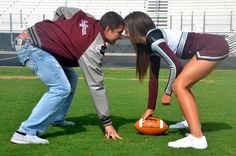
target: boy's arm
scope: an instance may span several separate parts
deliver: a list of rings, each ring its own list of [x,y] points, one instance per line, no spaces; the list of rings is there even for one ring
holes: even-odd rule
[[[82,10],[78,8],[68,7],[61,7],[57,8],[57,9],[54,15],[53,21],[55,21],[59,19],[69,19],[76,13]],[[95,19],[96,18],[92,15],[88,13],[86,13],[86,15]]]

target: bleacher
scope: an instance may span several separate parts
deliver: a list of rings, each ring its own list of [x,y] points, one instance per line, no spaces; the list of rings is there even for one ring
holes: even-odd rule
[[[0,0],[0,33],[18,33],[23,30],[44,19],[52,19],[55,11],[60,6],[77,7],[93,15],[98,19],[107,11],[115,11],[124,17],[131,12],[136,11],[142,11],[147,13],[153,20],[158,27],[168,28],[186,31],[204,32],[211,33],[222,34],[235,33],[236,29],[236,0],[214,0],[214,4],[211,0]]]
[[[204,32],[224,35],[231,34],[236,32],[236,0],[163,0],[0,0],[0,40],[3,47],[0,44],[0,49],[11,49],[11,43],[14,39],[14,36],[23,30],[44,19],[52,19],[55,11],[60,6],[77,7],[93,15],[98,19],[107,11],[115,11],[124,17],[131,12],[136,11],[142,11],[147,13],[153,20],[158,27],[168,28],[186,31]],[[235,52],[235,44],[233,47]],[[234,37],[234,41],[236,41]]]
[[[149,14],[155,23],[160,27],[189,31],[206,32],[219,33],[232,32],[236,30],[236,0],[214,0],[214,3],[210,0],[143,0],[0,0],[0,32],[19,32],[24,29],[43,19],[52,19],[55,9],[60,6],[77,7],[94,15],[98,20],[106,11],[116,11],[124,17],[132,11],[143,11]]]
[[[144,0],[116,0],[112,1],[108,0],[54,0],[0,0],[0,31],[2,32],[6,31],[7,32],[11,31],[18,32],[34,24],[35,23],[44,19],[52,19],[55,11],[57,7],[62,6],[75,7],[80,8],[89,13],[93,15],[98,19],[107,11],[115,11],[123,16],[123,17],[129,13],[137,10],[141,11],[145,11]],[[11,18],[13,23],[13,28],[10,28],[10,20]]]
[[[147,7],[146,9],[148,14],[152,19],[158,27],[160,27],[167,28],[168,16],[168,0],[148,0]]]

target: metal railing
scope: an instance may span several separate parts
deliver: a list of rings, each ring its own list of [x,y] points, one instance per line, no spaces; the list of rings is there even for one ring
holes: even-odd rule
[[[222,35],[234,33],[236,32],[236,13],[232,11],[228,13],[210,13],[205,11],[201,13],[191,12],[185,13],[187,12],[180,12],[172,14],[169,14],[167,18],[168,19],[166,24],[165,28],[175,29],[183,31],[189,31],[202,32],[218,34],[222,34]],[[0,14],[0,33],[18,33],[23,30],[31,26],[35,23],[45,19],[52,19],[54,15],[50,14],[25,14],[21,12],[17,14],[12,13],[8,14]]]
[[[209,13],[205,11],[201,13],[190,12],[186,13],[187,12],[178,12],[173,14],[169,14],[167,18],[167,23],[163,24],[164,27],[172,29],[176,29],[184,31],[210,32],[235,32],[236,30],[236,13],[232,11],[228,13]],[[35,23],[45,19],[52,19],[52,14],[25,14],[21,12],[17,14],[11,13],[13,14],[0,14],[0,32],[18,32],[34,24]]]
[[[173,29],[177,29],[183,31],[189,31],[202,32],[211,33],[222,34],[235,33],[236,31],[236,13],[232,11],[228,13],[210,13],[206,11],[204,11],[201,13],[189,12],[191,13],[180,12],[173,14],[168,15],[167,29],[168,28]]]
[[[37,22],[47,19],[52,19],[53,16],[50,14],[25,14],[20,11],[20,13],[16,13],[4,14],[1,15],[0,13],[0,32],[8,32],[6,33],[13,32],[19,32],[31,26]]]

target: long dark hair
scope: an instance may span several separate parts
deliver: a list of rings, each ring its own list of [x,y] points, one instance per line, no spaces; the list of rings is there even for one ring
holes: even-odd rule
[[[145,45],[137,43],[136,42],[135,36],[137,35],[146,36],[147,32],[151,29],[155,28],[155,25],[151,18],[146,14],[142,12],[137,11],[131,13],[125,17],[125,26],[126,26],[129,33],[130,41],[135,51],[137,56],[136,59],[136,75],[140,81],[143,81],[146,75],[150,60],[150,56],[149,56],[148,52],[150,49]]]

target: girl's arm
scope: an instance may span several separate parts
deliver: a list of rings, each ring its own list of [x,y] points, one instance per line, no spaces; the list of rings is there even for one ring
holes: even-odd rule
[[[156,101],[158,94],[158,81],[160,66],[161,58],[156,56],[151,56],[150,59],[151,64],[150,65],[150,70],[149,87],[148,104],[148,109],[152,109],[154,110],[156,105]]]
[[[152,50],[150,55],[158,56],[165,60],[167,64],[168,64],[170,68],[170,72],[167,84],[165,89],[165,93],[169,95],[171,95],[172,91],[172,85],[174,81],[178,75],[181,71],[183,67],[183,66],[180,60],[168,46],[166,42],[163,38],[163,36],[162,32],[158,29],[155,29],[149,33],[147,37],[147,42],[151,49]]]

